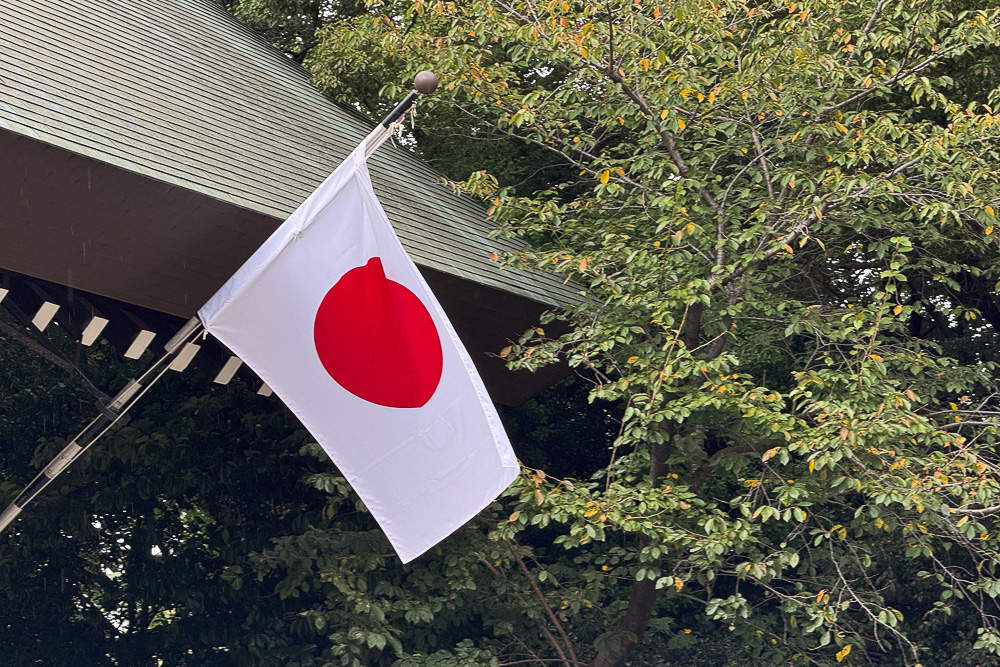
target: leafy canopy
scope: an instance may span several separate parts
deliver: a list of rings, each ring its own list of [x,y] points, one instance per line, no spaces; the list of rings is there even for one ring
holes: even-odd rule
[[[324,80],[342,87],[363,74],[339,68],[340,55],[366,49],[404,82],[423,67],[436,70],[445,84],[422,118],[430,153],[452,133],[500,146],[522,145],[548,177],[533,187],[490,175],[489,159],[463,185],[486,202],[502,233],[527,238],[535,249],[504,261],[561,273],[581,286],[583,302],[551,316],[569,323],[569,333],[550,337],[542,324],[503,351],[514,367],[564,360],[593,382],[590,399],[621,402],[621,428],[604,467],[588,480],[556,480],[540,471],[526,473],[513,512],[493,533],[533,551],[552,606],[571,605],[565,638],[554,619],[550,655],[568,664],[586,654],[597,665],[619,664],[648,627],[670,628],[670,618],[698,610],[706,640],[721,622],[770,665],[780,658],[834,664],[866,653],[891,652],[905,665],[925,659],[934,633],[958,620],[980,626],[967,643],[996,652],[997,459],[994,453],[996,288],[997,128],[998,13],[996,4],[848,2],[751,3],[629,0],[605,2],[416,1],[371,3],[370,14],[326,25],[311,64]],[[382,90],[382,105],[402,94],[405,86],[389,82]],[[534,546],[540,531],[553,536],[553,547]]]
[[[394,103],[417,70],[433,68],[445,83],[423,106],[416,146],[488,206],[499,232],[531,240],[532,250],[497,261],[558,272],[581,287],[581,302],[554,313],[499,353],[524,368],[564,359],[589,383],[589,406],[565,386],[508,417],[534,463],[504,500],[414,566],[401,567],[339,476],[311,460],[315,448],[280,415],[242,398],[207,395],[174,409],[154,405],[87,466],[120,475],[110,490],[79,484],[37,510],[58,517],[72,544],[54,544],[41,581],[17,561],[19,540],[0,551],[5,590],[39,590],[85,633],[79,652],[104,655],[105,664],[186,664],[183,651],[213,664],[452,666],[534,664],[703,664],[975,664],[1000,653],[997,409],[997,239],[998,6],[994,3],[856,1],[768,3],[618,0],[603,3],[385,0],[364,5],[291,0],[247,0],[232,7],[305,63],[332,95],[377,115]],[[21,638],[42,634],[28,613],[6,620]],[[58,567],[76,572],[73,586],[51,588]],[[216,479],[205,474],[218,451],[230,451]],[[204,455],[189,467],[174,442]],[[87,518],[97,500],[104,538]],[[151,545],[178,571],[167,579]],[[11,639],[28,661],[41,649]],[[153,483],[157,469],[169,471],[170,484]]]

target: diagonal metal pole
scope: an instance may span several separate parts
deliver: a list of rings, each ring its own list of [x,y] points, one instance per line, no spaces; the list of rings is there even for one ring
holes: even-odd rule
[[[130,381],[106,406],[102,404],[101,414],[94,418],[34,479],[0,515],[0,533],[13,522],[27,504],[43,490],[63,471],[120,420],[127,412],[164,374],[177,354],[193,339],[205,329],[196,315],[184,325],[165,346],[165,353],[137,379]],[[414,80],[414,88],[376,127],[364,140],[366,159],[391,136],[396,123],[413,106],[419,95],[432,93],[438,85],[438,79],[432,72],[424,71],[417,74]]]
[[[102,405],[101,413],[90,422],[34,479],[0,515],[0,533],[20,514],[28,503],[44,489],[66,468],[122,418],[141,396],[163,375],[179,351],[203,329],[200,319],[193,317],[166,344],[164,354],[157,360],[137,379],[132,380],[106,405]]]

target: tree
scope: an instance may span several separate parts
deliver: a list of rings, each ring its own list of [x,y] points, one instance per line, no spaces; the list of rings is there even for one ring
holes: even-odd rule
[[[482,172],[465,179],[464,188],[485,200],[502,233],[529,239],[535,249],[504,261],[560,272],[583,287],[584,302],[549,317],[569,321],[572,332],[555,338],[533,329],[503,352],[515,367],[565,360],[592,381],[591,399],[619,401],[623,409],[609,464],[588,480],[557,480],[538,470],[525,473],[512,514],[490,533],[513,549],[507,564],[533,585],[544,636],[537,644],[520,637],[524,654],[565,664],[619,665],[649,629],[670,634],[675,648],[728,628],[765,665],[781,661],[848,662],[883,654],[910,666],[936,651],[997,653],[997,487],[995,371],[996,263],[998,11],[994,3],[929,2],[916,6],[878,1],[769,3],[620,0],[607,3],[385,0],[349,21],[328,22],[310,64],[323,80],[349,52],[379,53],[381,72],[399,71],[403,83],[422,67],[438,71],[445,85],[423,118],[426,151],[440,150],[434,135],[464,134],[510,147],[513,140],[549,156],[559,175],[531,192]],[[405,84],[389,83],[369,109],[397,98]],[[486,639],[479,644],[511,659],[510,648]],[[677,629],[676,618],[699,618],[698,626]]]
[[[432,66],[445,82],[421,118],[418,148],[430,155],[454,155],[453,135],[482,148],[445,167],[489,207],[500,231],[531,240],[532,250],[499,261],[559,272],[579,284],[583,301],[549,316],[500,353],[517,367],[567,360],[582,378],[506,415],[528,469],[508,495],[424,558],[402,567],[365,511],[286,412],[243,391],[206,391],[195,377],[172,377],[128,426],[90,453],[0,540],[1,645],[15,663],[421,666],[635,664],[989,664],[1000,649],[996,363],[996,281],[998,7],[931,0],[915,8],[885,1],[766,3],[613,0],[609,3],[387,2],[351,9],[287,0],[254,0],[234,9],[272,31],[342,99],[375,113],[394,102],[415,71]],[[73,387],[56,387],[60,374],[5,346],[3,498],[5,503],[60,444],[71,423],[92,413],[92,399]],[[99,388],[117,387],[133,368],[106,363],[99,350],[84,354],[80,366]]]

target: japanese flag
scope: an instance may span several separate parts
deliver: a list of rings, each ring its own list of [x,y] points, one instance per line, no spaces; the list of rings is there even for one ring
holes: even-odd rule
[[[426,283],[399,243],[373,191],[361,146],[290,216],[198,313],[205,327],[253,369],[294,412],[343,473],[383,529],[403,563],[412,560],[449,535],[493,501],[517,477],[519,466],[501,423],[470,358]]]

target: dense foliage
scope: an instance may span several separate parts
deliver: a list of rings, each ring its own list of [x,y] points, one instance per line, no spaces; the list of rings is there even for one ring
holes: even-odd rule
[[[246,0],[231,5],[238,16],[270,31],[336,97],[376,114],[394,103],[415,71],[432,67],[445,82],[422,114],[417,146],[489,207],[500,233],[527,238],[534,250],[498,261],[558,272],[581,286],[581,302],[551,316],[501,352],[515,367],[567,361],[582,378],[508,415],[526,471],[507,497],[433,552],[404,568],[338,477],[281,412],[239,392],[157,402],[79,468],[0,544],[0,591],[7,596],[2,641],[36,661],[48,644],[104,656],[106,664],[436,665],[807,664],[994,665],[1000,652],[1000,458],[997,454],[998,207],[1000,8],[994,3],[868,1],[771,3],[613,0],[604,3],[390,0],[348,7],[316,0]],[[54,618],[77,630],[54,642],[42,635]],[[4,385],[12,400],[27,401],[19,378]],[[25,469],[5,463],[3,476],[24,482]],[[164,395],[202,394],[180,381]],[[35,464],[59,444],[45,435]],[[32,598],[45,602],[44,617],[27,613]],[[41,402],[70,400],[50,395],[32,378]],[[557,317],[569,333],[549,336]],[[23,423],[15,407],[5,423]]]

